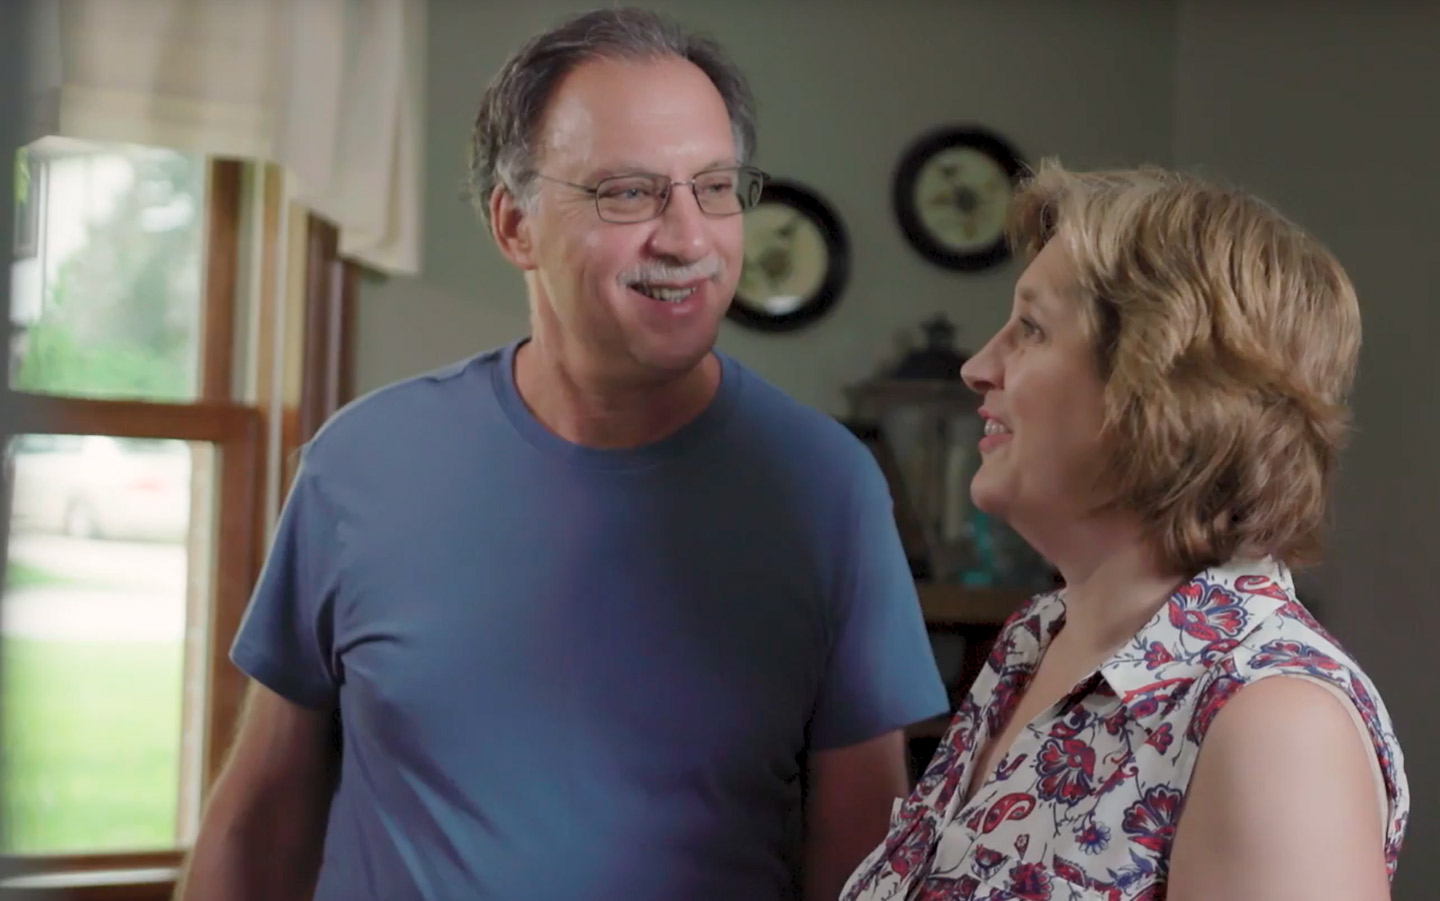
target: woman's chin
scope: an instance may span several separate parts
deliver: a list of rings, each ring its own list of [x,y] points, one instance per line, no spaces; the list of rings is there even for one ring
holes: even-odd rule
[[[993,518],[1004,520],[1006,516],[1007,505],[1002,492],[987,490],[988,486],[972,483],[971,498],[974,507],[984,513]]]

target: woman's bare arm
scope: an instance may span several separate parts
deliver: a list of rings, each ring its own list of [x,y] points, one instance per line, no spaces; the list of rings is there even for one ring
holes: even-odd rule
[[[1343,702],[1321,686],[1300,678],[1272,677],[1246,687],[1229,700],[1214,721],[1202,745],[1170,856],[1169,901],[1200,901],[1219,898],[1236,901],[1315,901],[1321,899],[1380,901],[1390,897],[1384,859],[1383,832],[1370,758],[1374,751],[1364,741]]]

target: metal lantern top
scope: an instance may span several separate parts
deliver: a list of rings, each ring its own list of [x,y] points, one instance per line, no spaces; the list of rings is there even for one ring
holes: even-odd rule
[[[850,386],[845,392],[855,417],[875,422],[883,418],[886,411],[905,406],[935,409],[939,412],[954,413],[972,412],[978,409],[978,397],[961,382],[960,370],[967,358],[955,346],[956,327],[941,313],[920,325],[926,339],[924,345],[911,351],[895,366],[879,375]]]

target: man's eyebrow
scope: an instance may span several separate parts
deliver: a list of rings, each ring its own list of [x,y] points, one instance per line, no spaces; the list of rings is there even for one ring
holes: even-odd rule
[[[629,176],[646,176],[667,177],[642,164],[625,161],[621,161],[606,166],[592,172],[589,177],[592,184],[605,178]],[[695,170],[695,174],[721,169],[737,168],[740,164],[732,157],[715,158]]]
[[[590,173],[588,177],[590,182],[594,183],[609,177],[634,176],[638,175],[655,176],[659,174],[641,164],[621,161],[623,162],[608,165]]]

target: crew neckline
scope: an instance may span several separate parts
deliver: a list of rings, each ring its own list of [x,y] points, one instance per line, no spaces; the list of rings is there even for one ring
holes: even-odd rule
[[[714,395],[704,409],[691,420],[661,439],[634,448],[595,448],[570,441],[556,434],[539,421],[520,395],[515,379],[515,356],[518,349],[531,339],[527,337],[509,343],[503,348],[496,365],[492,369],[492,384],[501,407],[512,426],[532,446],[578,465],[614,469],[642,468],[659,464],[677,457],[720,429],[733,411],[740,390],[742,370],[733,359],[717,350],[712,351],[720,363],[720,380]]]

